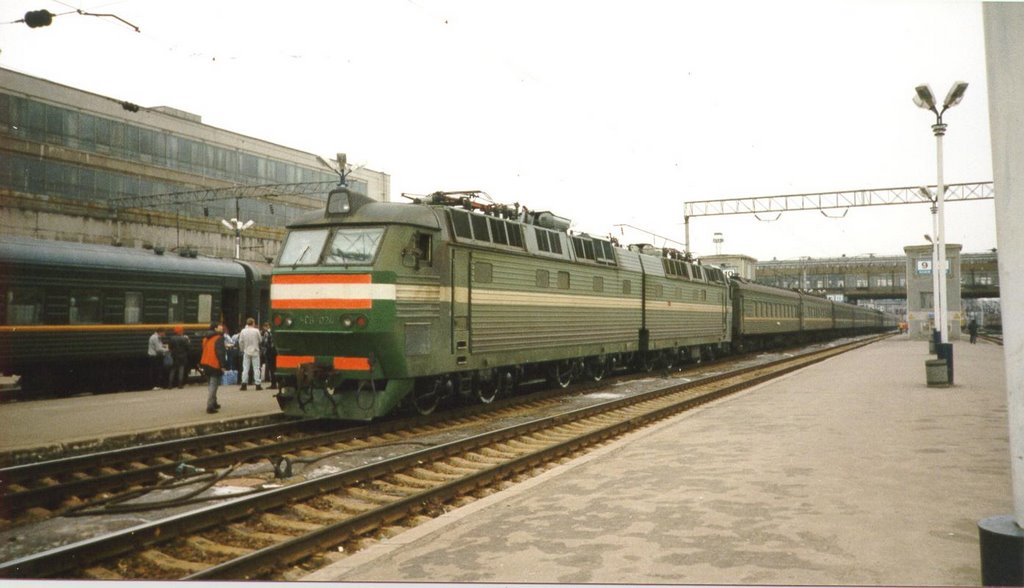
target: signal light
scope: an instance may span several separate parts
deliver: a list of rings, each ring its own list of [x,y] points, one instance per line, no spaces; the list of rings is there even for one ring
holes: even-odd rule
[[[280,327],[283,321],[283,317],[280,315],[275,315],[273,318],[273,323],[275,327]]]
[[[363,329],[368,325],[368,318],[362,315],[358,315],[354,317],[350,316],[343,316],[341,319],[341,326],[346,329],[352,329],[354,325],[356,328]]]

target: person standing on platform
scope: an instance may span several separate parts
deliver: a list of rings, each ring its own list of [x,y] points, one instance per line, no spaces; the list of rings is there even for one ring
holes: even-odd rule
[[[209,332],[205,334],[202,343],[202,353],[200,361],[200,367],[208,379],[208,386],[207,413],[216,413],[221,407],[217,400],[217,391],[220,383],[220,379],[226,364],[226,351],[223,334],[224,325],[216,323],[211,323]]]
[[[242,370],[240,376],[241,390],[246,390],[249,377],[249,371],[251,367],[256,390],[262,390],[261,381],[260,352],[261,335],[259,329],[257,329],[255,319],[248,317],[246,325],[238,335],[238,346],[242,354]]]
[[[183,388],[188,369],[188,358],[190,342],[189,338],[184,333],[184,328],[180,325],[175,327],[168,343],[169,352],[172,358],[172,364],[168,381],[168,388],[174,388],[176,384],[178,388]]]
[[[149,363],[150,379],[151,386],[155,390],[161,389],[161,384],[165,381],[164,372],[164,356],[170,351],[163,340],[165,333],[165,329],[159,326],[149,339],[147,354]]]
[[[269,382],[271,389],[277,389],[276,372],[276,358],[277,352],[269,322],[264,322],[261,329],[261,360],[266,367],[266,376],[264,380]]]
[[[976,319],[971,319],[971,320],[968,326],[968,330],[970,335],[970,343],[975,344],[976,342],[979,328]]]

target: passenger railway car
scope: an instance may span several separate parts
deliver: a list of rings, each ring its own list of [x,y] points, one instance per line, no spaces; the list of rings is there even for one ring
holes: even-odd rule
[[[803,320],[824,332],[835,330],[836,304],[815,301],[806,317],[799,293],[729,280],[719,269],[690,262],[674,252],[642,247],[621,248],[609,239],[568,233],[569,221],[550,213],[483,203],[466,192],[439,192],[410,204],[380,203],[342,187],[330,193],[326,209],[291,225],[272,275],[271,310],[278,353],[277,373],[283,384],[277,399],[286,414],[360,420],[383,416],[406,404],[423,414],[431,412],[440,400],[462,396],[486,403],[524,381],[545,377],[563,388],[579,375],[599,380],[608,370],[627,365],[649,368],[730,351],[734,340],[760,343],[802,333]]]
[[[20,375],[20,385],[25,392],[138,388],[146,383],[148,338],[159,327],[182,326],[191,337],[193,353],[197,359],[201,333],[206,331],[211,321],[222,320],[233,333],[247,316],[265,316],[269,303],[269,267],[261,264],[181,255],[156,249],[150,250],[0,236],[0,319],[0,369],[6,375]]]

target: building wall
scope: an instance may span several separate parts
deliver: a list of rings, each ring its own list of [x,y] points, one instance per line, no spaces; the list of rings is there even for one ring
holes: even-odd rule
[[[204,124],[199,116],[167,107],[140,108],[113,99],[0,68],[0,227],[6,233],[82,241],[154,244],[172,247],[184,243],[212,256],[234,251],[234,236],[222,227],[219,219],[236,217],[257,222],[246,234],[248,258],[261,259],[275,256],[285,225],[299,216],[324,206],[327,192],[338,176],[324,168],[315,155]],[[143,201],[147,196],[244,185],[291,184],[300,182],[324,182],[315,192],[268,198],[235,198],[229,193],[204,193],[201,198],[174,205],[152,205]],[[363,168],[350,175],[351,186],[379,200],[389,200],[390,176]]]

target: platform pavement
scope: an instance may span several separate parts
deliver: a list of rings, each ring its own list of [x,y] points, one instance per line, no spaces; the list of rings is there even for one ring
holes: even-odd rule
[[[266,388],[257,392],[250,383],[247,391],[241,391],[238,385],[220,386],[218,400],[222,407],[218,413],[209,414],[205,412],[208,389],[205,383],[193,383],[181,388],[84,395],[68,398],[24,401],[0,404],[0,454],[39,448],[65,447],[111,437],[158,436],[160,432],[178,429],[201,429],[213,427],[225,421],[259,422],[272,415],[280,415],[281,411],[274,396],[277,391]]]
[[[505,491],[489,496],[343,559],[302,579],[312,581],[744,584],[980,585],[977,520],[1012,511],[1002,348],[989,343],[954,343],[956,386],[944,389],[926,387],[927,344],[897,337],[851,352],[643,430]]]

